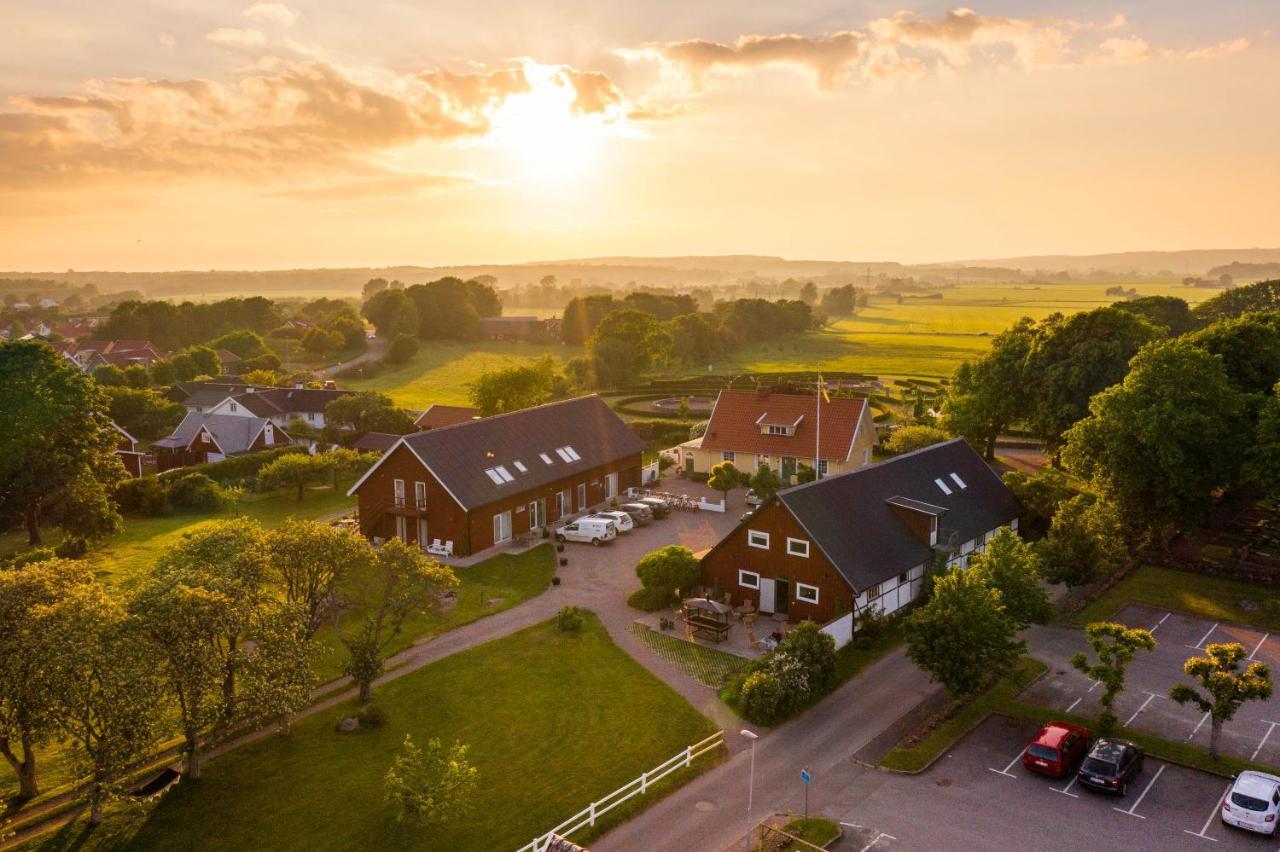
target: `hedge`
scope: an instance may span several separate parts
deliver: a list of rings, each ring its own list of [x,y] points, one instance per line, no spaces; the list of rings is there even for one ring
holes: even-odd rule
[[[288,446],[259,452],[235,456],[219,461],[175,469],[164,472],[159,476],[174,476],[184,473],[196,472],[204,474],[220,484],[239,484],[255,477],[260,469],[282,455],[307,451],[305,447],[297,446]]]

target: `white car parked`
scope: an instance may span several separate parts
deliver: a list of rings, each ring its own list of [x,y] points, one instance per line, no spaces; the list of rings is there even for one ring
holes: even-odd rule
[[[1223,800],[1221,818],[1225,824],[1264,834],[1275,835],[1280,811],[1280,777],[1256,771],[1243,771],[1235,779],[1233,785]]]
[[[587,517],[597,518],[601,518],[612,521],[616,524],[619,533],[626,533],[634,529],[635,525],[634,521],[629,514],[623,511],[617,511],[608,510],[597,512]]]
[[[588,543],[597,546],[617,539],[618,531],[617,525],[610,519],[589,516],[581,518],[563,526],[556,530],[555,537],[557,542],[570,541]]]

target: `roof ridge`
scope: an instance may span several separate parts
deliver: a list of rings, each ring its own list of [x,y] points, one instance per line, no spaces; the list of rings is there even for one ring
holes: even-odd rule
[[[962,437],[956,437],[945,441],[923,447],[882,460],[851,471],[822,479],[818,479],[779,490],[778,496],[793,493],[803,489],[872,470],[881,468],[896,462],[911,458],[917,455],[943,447],[953,445],[966,439]]]
[[[506,412],[430,429],[408,435],[404,437],[419,435],[439,433],[465,426],[471,426],[482,423],[489,423],[516,415],[526,414],[532,411],[568,404],[594,398],[603,400],[598,393],[591,393],[580,396],[561,400],[555,400],[513,411]]]

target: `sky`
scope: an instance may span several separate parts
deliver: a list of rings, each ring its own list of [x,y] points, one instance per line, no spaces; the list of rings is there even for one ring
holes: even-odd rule
[[[717,0],[704,3],[506,0],[232,2],[223,0],[92,3],[85,0],[6,0],[0,39],[0,270],[276,268],[514,262],[616,255],[771,254],[793,258],[922,261],[1035,254],[1280,245],[1280,4],[1272,0],[1132,0],[1118,3],[999,0],[971,8],[942,3]]]

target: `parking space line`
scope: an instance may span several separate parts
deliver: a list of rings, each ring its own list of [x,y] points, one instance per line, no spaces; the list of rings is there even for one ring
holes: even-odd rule
[[[1101,680],[1095,680],[1092,684],[1088,691],[1090,693],[1097,687],[1101,685]]]
[[[1147,698],[1124,724],[1127,728],[1142,711],[1146,709],[1146,708],[1153,698],[1158,697],[1163,697],[1155,693],[1147,692]]]
[[[1257,756],[1267,741],[1275,727],[1280,723],[1274,722],[1264,722],[1268,725],[1268,729],[1250,757],[1251,761],[1256,759]]]
[[[1225,799],[1227,794],[1231,789],[1232,785],[1229,784],[1224,790],[1217,802],[1213,810],[1201,828],[1200,832],[1192,832],[1188,829],[1184,829],[1184,833],[1203,838],[1212,842],[1217,842],[1217,839],[1209,836],[1205,833],[1213,821],[1215,817],[1220,815],[1222,804]]]
[[[1161,765],[1142,793],[1130,808],[1126,810],[1115,807],[1112,809],[1142,819],[1146,819],[1146,817],[1135,813],[1136,809],[1141,803],[1149,791],[1154,785],[1167,766]]]
[[[1211,714],[1206,712],[1199,721],[1186,739],[1186,741],[1192,740],[1204,723],[1204,722],[1208,720]]]
[[[1269,633],[1265,633],[1261,640],[1258,643],[1248,657],[1249,660],[1253,660],[1255,656],[1270,635]]]
[[[1017,776],[1007,771],[1012,768],[1023,756],[1025,749],[1023,749],[1009,763],[1003,770],[999,770],[988,767],[990,771],[994,772],[994,773],[1016,778]]]
[[[1069,792],[1078,779],[1078,776],[1073,776],[1069,784],[1063,789],[1054,788],[1050,787],[1051,790],[1061,793],[1073,798],[1078,798],[1078,794],[1076,794]]]
[[[1077,705],[1081,702],[1082,698],[1078,697],[1073,703],[1067,707],[1066,712],[1071,713]]]
[[[1172,613],[1166,613],[1160,620],[1157,624],[1152,627],[1149,632],[1154,633],[1165,621]]]
[[[1189,645],[1188,647],[1198,650],[1203,650],[1203,646],[1204,644],[1216,629],[1219,625],[1219,623],[1215,623],[1201,639],[1197,644],[1193,646]]]

